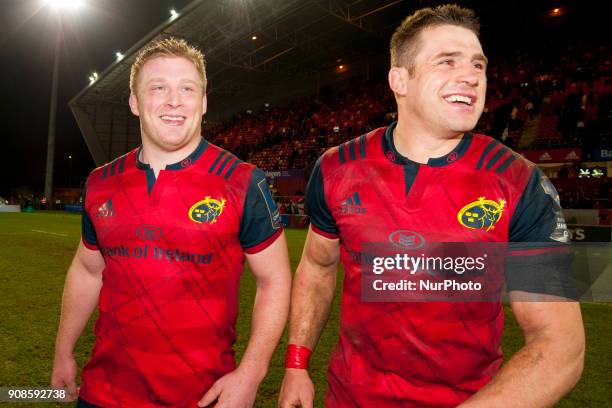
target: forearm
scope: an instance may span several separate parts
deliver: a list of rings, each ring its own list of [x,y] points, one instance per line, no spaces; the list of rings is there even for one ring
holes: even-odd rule
[[[56,342],[56,354],[71,355],[75,345],[97,304],[102,283],[101,274],[92,274],[84,270],[83,266],[74,261],[67,274],[62,301],[62,308],[59,327]]]
[[[307,347],[313,349],[318,341],[319,337],[328,318],[335,290],[336,278],[338,267],[337,262],[330,265],[318,265],[314,263],[302,262],[296,272],[292,289],[289,338],[289,343]]]
[[[289,304],[289,296],[290,278],[288,277],[286,282],[280,280],[258,283],[253,310],[251,335],[244,355],[240,364],[240,368],[249,370],[261,380],[265,376],[271,358],[283,332],[287,319]]]
[[[463,404],[461,408],[492,407],[547,407],[553,405],[572,389],[580,377],[583,367],[584,347],[574,345],[565,338],[551,336],[533,339],[517,352],[502,368],[493,380]]]

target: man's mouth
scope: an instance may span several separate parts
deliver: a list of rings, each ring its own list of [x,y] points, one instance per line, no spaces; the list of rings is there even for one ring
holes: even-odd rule
[[[161,115],[160,118],[164,124],[170,125],[173,126],[179,126],[183,124],[185,122],[186,118],[185,116],[175,115]]]
[[[472,95],[458,94],[453,94],[445,96],[442,98],[449,103],[454,104],[461,104],[469,106],[472,106],[476,101],[476,97]]]

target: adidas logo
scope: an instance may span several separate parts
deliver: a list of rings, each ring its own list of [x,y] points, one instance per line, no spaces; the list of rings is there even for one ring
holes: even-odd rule
[[[546,152],[540,156],[539,160],[543,161],[546,160],[552,160],[552,158],[548,152]]]
[[[96,213],[96,217],[111,217],[115,216],[115,213],[112,202],[112,199],[109,199],[101,205],[98,209]]]
[[[579,158],[579,157],[573,149],[569,154],[566,155],[565,159],[568,160],[578,160]]]
[[[359,194],[356,192],[341,202],[339,209],[340,214],[362,214],[366,213],[366,208],[362,204]]]

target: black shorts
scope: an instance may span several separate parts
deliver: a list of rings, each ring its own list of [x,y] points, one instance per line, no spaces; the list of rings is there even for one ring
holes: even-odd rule
[[[77,403],[76,407],[79,408],[102,408],[95,405],[89,403],[79,397],[77,401]]]

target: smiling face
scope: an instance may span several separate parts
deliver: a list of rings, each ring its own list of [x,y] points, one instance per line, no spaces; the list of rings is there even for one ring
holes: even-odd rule
[[[182,57],[174,57],[160,56],[149,59],[142,67],[138,73],[136,91],[131,93],[129,102],[132,112],[140,118],[143,144],[151,144],[161,151],[173,152],[200,142],[202,116],[206,111],[206,97],[204,93],[201,79],[197,69],[191,61]]]
[[[400,117],[405,117],[409,126],[446,138],[472,130],[476,125],[484,107],[486,88],[486,59],[477,36],[469,29],[453,25],[439,25],[424,29],[419,35],[418,48],[414,61],[414,73],[410,75],[406,67],[392,67],[389,74],[389,82],[396,95]]]

